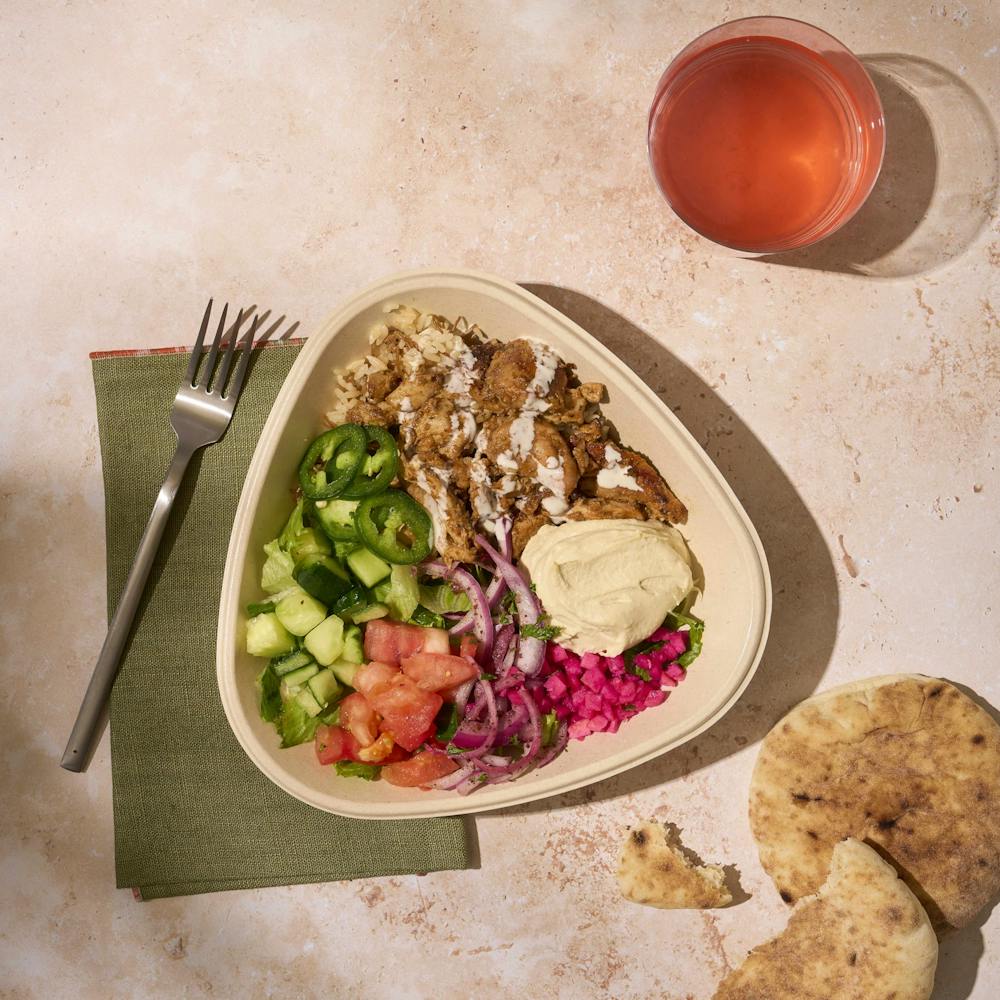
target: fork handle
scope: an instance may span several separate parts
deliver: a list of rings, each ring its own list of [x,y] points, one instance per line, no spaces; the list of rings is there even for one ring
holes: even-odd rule
[[[196,448],[179,440],[177,447],[140,542],[122,594],[115,612],[60,763],[64,769],[75,772],[85,772],[101,738],[107,718],[108,701],[142,596],[175,499],[186,469]]]

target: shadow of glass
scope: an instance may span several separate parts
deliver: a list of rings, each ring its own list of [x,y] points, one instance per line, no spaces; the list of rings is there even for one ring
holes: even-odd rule
[[[987,226],[996,206],[998,182],[998,147],[996,129],[988,109],[970,87],[952,72],[928,60],[897,54],[874,54],[861,57],[881,97],[886,125],[886,148],[882,170],[873,192],[855,217],[837,232],[812,247],[753,259],[779,265],[883,278],[914,276],[935,270],[962,254]]]
[[[839,609],[837,581],[830,553],[822,532],[777,462],[717,394],[691,370],[636,326],[598,302],[578,292],[554,286],[525,284],[525,288],[581,325],[632,368],[669,405],[704,448],[733,488],[759,531],[769,562],[774,588],[774,602],[770,634],[762,663],[746,692],[725,717],[706,733],[649,763],[581,790],[500,811],[507,814],[543,811],[617,797],[662,784],[716,762],[761,739],[790,708],[816,691],[834,648]]]

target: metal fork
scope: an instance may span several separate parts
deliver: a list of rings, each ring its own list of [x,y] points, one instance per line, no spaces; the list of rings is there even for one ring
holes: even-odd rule
[[[169,419],[177,438],[176,450],[141,539],[122,594],[60,763],[68,771],[84,772],[89,764],[103,731],[111,691],[148,577],[184,473],[195,451],[219,441],[230,423],[247,371],[257,330],[269,314],[256,316],[239,346],[241,356],[231,384],[227,386],[245,313],[241,308],[234,324],[226,331],[228,304],[224,305],[201,381],[198,374],[213,303],[209,300],[185,376],[176,396]],[[217,376],[213,374],[225,336],[228,342]]]

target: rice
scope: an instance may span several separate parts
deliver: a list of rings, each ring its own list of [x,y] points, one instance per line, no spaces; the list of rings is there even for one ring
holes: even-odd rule
[[[421,314],[411,306],[391,305],[386,308],[386,320],[373,325],[369,333],[369,346],[376,349],[386,338],[392,329],[402,334],[414,345],[403,354],[403,365],[410,375],[416,375],[424,366],[454,368],[465,359],[469,347],[461,334],[476,334],[480,332],[476,326],[470,327],[466,319],[460,316],[454,325],[441,316],[427,313]],[[386,370],[388,365],[374,354],[369,354],[334,371],[336,383],[333,407],[324,415],[331,427],[345,422],[347,413],[361,397],[363,380],[370,374]]]

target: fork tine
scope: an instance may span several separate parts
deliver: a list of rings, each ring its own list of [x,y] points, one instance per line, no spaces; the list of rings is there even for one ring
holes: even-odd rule
[[[230,388],[223,398],[235,400],[239,397],[246,374],[253,349],[255,335],[264,318],[267,314],[263,316],[257,315],[247,332],[240,346],[241,358]]]
[[[214,382],[219,396],[223,395],[230,369],[235,348],[238,339],[240,327],[244,318],[244,312],[242,308],[238,314],[235,322],[226,334],[228,345],[224,355],[218,376]]]
[[[218,327],[209,355],[205,370],[205,377],[203,385],[205,392],[210,391],[213,371],[218,356],[220,344],[224,333],[228,307],[228,303],[225,303],[223,308]]]
[[[205,336],[214,300],[210,299],[207,306],[196,342],[192,350],[186,376],[187,383],[193,385],[198,369]]]

